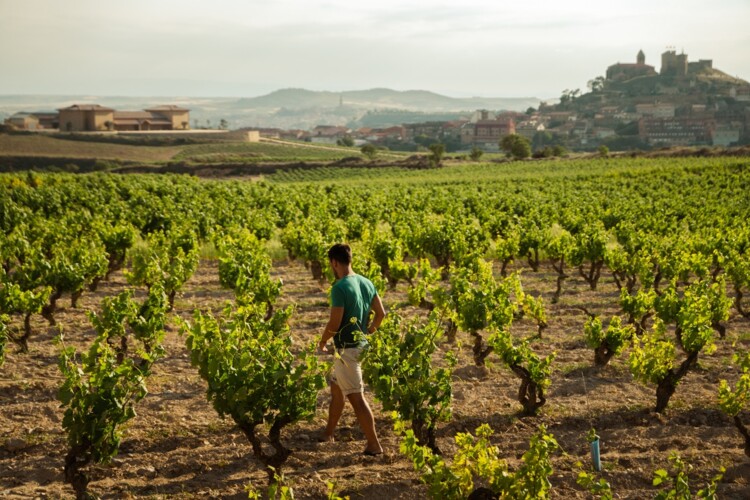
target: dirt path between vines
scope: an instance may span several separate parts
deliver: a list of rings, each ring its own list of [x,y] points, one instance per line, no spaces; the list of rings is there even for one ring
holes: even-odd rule
[[[603,477],[611,483],[616,498],[633,499],[653,498],[657,491],[651,484],[655,469],[669,468],[668,457],[674,450],[693,465],[690,481],[696,491],[723,466],[727,469],[719,488],[720,499],[750,499],[750,462],[743,452],[743,441],[730,420],[717,409],[718,380],[727,379],[733,384],[740,373],[731,363],[732,347],[750,349],[750,321],[731,313],[727,338],[719,341],[716,354],[701,357],[699,365],[679,386],[665,415],[654,415],[655,389],[634,382],[627,368],[627,352],[601,371],[592,368],[593,353],[583,342],[584,315],[576,306],[582,305],[605,317],[617,313],[618,294],[612,279],[605,277],[595,293],[581,279],[569,278],[559,304],[549,305],[556,284],[548,265],[537,274],[526,270],[521,278],[527,291],[545,298],[550,326],[533,346],[542,355],[555,351],[553,382],[539,417],[519,418],[518,380],[491,355],[488,370],[473,367],[468,334],[458,334],[463,345],[454,374],[453,419],[439,426],[438,445],[449,458],[455,450],[453,436],[488,422],[494,431],[493,441],[514,470],[533,433],[544,423],[563,449],[553,457],[552,498],[592,498],[576,484],[580,461],[589,470],[588,430],[594,426],[602,438]],[[129,423],[118,457],[109,465],[94,467],[90,490],[106,498],[247,498],[246,485],[263,486],[266,474],[252,456],[250,445],[229,419],[221,419],[205,399],[205,384],[192,366],[175,320],[166,337],[167,357],[158,362],[148,384],[150,393],[137,407],[138,416]],[[72,498],[73,490],[63,482],[62,467],[67,445],[56,390],[62,379],[56,365],[58,351],[51,341],[58,332],[36,317],[29,355],[21,355],[10,345],[5,365],[0,370],[0,498]],[[324,424],[329,395],[322,390],[315,419],[284,430],[283,441],[294,451],[283,471],[297,498],[326,498],[326,481],[335,481],[337,493],[356,499],[425,498],[427,493],[409,462],[398,453],[399,440],[393,433],[391,420],[369,393],[386,456],[374,458],[362,456],[364,441],[350,407],[346,409],[336,443],[317,444],[316,437]],[[291,326],[297,346],[317,339],[327,319],[326,292],[299,263],[277,263],[272,273],[284,279],[283,304],[296,304]],[[95,293],[84,294],[77,309],[70,308],[67,297],[58,316],[67,344],[85,350],[94,335],[85,311],[96,310],[103,297],[118,293],[128,285],[118,272]],[[176,303],[176,314],[187,319],[195,308],[218,311],[233,294],[220,288],[216,262],[204,261]],[[388,309],[409,316],[422,313],[404,305],[406,289],[400,286],[383,297]],[[514,336],[530,336],[535,329],[527,321],[514,325]]]

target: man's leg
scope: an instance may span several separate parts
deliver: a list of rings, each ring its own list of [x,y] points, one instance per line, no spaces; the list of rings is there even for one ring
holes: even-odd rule
[[[339,386],[335,382],[331,382],[331,401],[329,406],[328,421],[323,439],[327,441],[334,441],[334,432],[337,425],[343,412],[345,402],[343,394]]]
[[[373,414],[367,402],[364,398],[362,393],[354,393],[347,396],[353,408],[359,424],[365,435],[367,440],[367,444],[366,451],[371,453],[378,454],[383,452],[383,450],[377,436]]]

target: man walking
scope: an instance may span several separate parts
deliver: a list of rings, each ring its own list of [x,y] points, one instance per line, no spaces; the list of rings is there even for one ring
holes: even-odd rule
[[[337,244],[332,246],[328,253],[329,262],[337,279],[332,288],[330,318],[319,343],[319,348],[323,351],[327,351],[326,343],[333,337],[337,355],[334,360],[331,381],[331,399],[327,425],[323,437],[324,441],[333,441],[335,428],[343,412],[346,398],[351,403],[359,424],[367,439],[367,445],[363,454],[372,456],[381,454],[383,451],[377,436],[373,414],[363,395],[364,387],[360,362],[360,357],[367,345],[365,334],[374,332],[380,325],[386,313],[381,300],[372,282],[368,279],[355,273],[352,268],[352,257],[351,248],[345,244]],[[374,315],[370,321],[370,312]]]

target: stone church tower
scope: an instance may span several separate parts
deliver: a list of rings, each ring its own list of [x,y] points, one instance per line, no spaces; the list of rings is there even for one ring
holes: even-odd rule
[[[637,55],[637,64],[641,65],[645,64],[645,55],[643,51],[641,50],[640,49]]]

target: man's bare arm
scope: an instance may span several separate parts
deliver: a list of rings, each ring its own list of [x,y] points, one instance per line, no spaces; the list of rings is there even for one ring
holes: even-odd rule
[[[381,299],[377,294],[373,299],[371,305],[371,311],[375,314],[371,322],[368,327],[368,333],[372,333],[378,329],[386,314],[386,312]]]
[[[342,321],[344,313],[344,307],[331,307],[329,320],[321,337],[319,344],[319,348],[324,351],[326,351],[326,343],[337,333]]]

